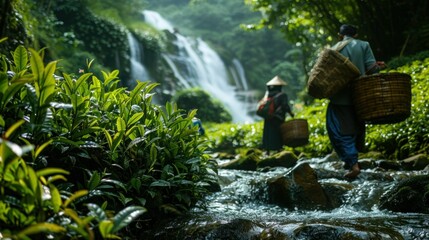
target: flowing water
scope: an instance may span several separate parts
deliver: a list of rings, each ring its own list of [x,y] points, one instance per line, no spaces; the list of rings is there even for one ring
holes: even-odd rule
[[[139,43],[135,38],[129,31],[127,34],[128,41],[130,48],[130,58],[131,66],[130,81],[136,81],[137,80],[142,81],[146,81],[151,80],[150,74],[149,73],[146,68],[143,64],[142,57],[144,53]],[[130,86],[134,86],[135,84],[134,82],[130,82]]]
[[[204,202],[206,208],[197,208],[193,209],[190,220],[183,220],[182,225],[187,226],[192,225],[202,227],[214,222],[229,223],[235,219],[243,219],[258,223],[265,227],[273,228],[287,235],[291,239],[325,239],[326,235],[332,240],[332,234],[324,235],[328,231],[336,231],[340,236],[342,231],[352,235],[356,238],[338,237],[334,239],[429,239],[429,214],[399,213],[378,209],[378,203],[381,195],[401,180],[413,176],[427,174],[423,171],[406,171],[383,172],[372,170],[363,170],[358,179],[351,182],[343,180],[344,170],[338,168],[338,162],[328,161],[322,158],[305,160],[317,173],[320,184],[329,183],[349,185],[350,189],[344,197],[342,205],[336,209],[326,211],[316,210],[288,209],[267,203],[267,193],[264,186],[268,178],[284,175],[292,169],[284,168],[274,168],[263,171],[224,170],[219,170],[221,190],[209,196]],[[297,229],[304,226],[316,226],[316,232],[312,232],[312,237],[296,237]],[[200,239],[219,239],[207,237]],[[269,239],[285,239],[283,238],[265,238]],[[238,239],[254,239],[244,237]]]
[[[172,24],[162,17],[159,13],[145,9],[143,13],[146,22],[159,30],[167,31],[175,36],[174,45],[178,52],[164,53],[163,57],[173,72],[178,81],[178,85],[183,88],[199,87],[205,90],[213,97],[219,100],[231,114],[234,122],[240,123],[253,122],[254,118],[249,115],[249,110],[254,106],[255,102],[253,98],[247,97],[252,93],[247,91],[248,87],[243,68],[237,59],[233,60],[232,66],[227,67],[219,56],[205,41],[200,38],[194,39],[180,34]],[[228,77],[232,75],[232,80]]]

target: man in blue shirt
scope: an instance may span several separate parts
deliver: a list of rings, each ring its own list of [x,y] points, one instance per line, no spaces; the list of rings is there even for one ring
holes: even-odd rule
[[[365,123],[358,120],[356,116],[353,104],[351,83],[349,85],[331,97],[327,110],[326,121],[329,138],[335,151],[344,163],[345,161],[345,167],[350,171],[343,175],[347,178],[354,179],[360,174],[360,168],[358,162],[358,151],[363,149],[365,138]],[[384,62],[378,62],[376,61],[369,43],[368,42],[356,39],[357,35],[357,28],[351,25],[344,24],[340,28],[339,34],[341,41],[332,47],[335,49],[337,45],[348,42],[346,46],[339,52],[346,57],[359,69],[361,76],[369,74],[378,73],[380,69],[385,67]]]

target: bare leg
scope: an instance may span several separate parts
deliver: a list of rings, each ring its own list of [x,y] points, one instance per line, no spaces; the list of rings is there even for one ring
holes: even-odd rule
[[[355,164],[351,167],[351,168],[349,172],[344,175],[345,178],[353,179],[357,177],[360,173],[360,168],[358,163],[357,163]]]

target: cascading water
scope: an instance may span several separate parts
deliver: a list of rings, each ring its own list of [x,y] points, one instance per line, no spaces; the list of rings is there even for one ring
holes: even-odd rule
[[[182,239],[183,235],[179,237],[182,229],[188,229],[187,234],[196,233],[199,238],[185,238],[189,239],[204,239],[208,240],[225,239],[218,236],[215,227],[225,223],[224,231],[232,236],[235,230],[239,236],[227,239],[294,239],[298,240],[313,239],[371,239],[418,240],[429,239],[429,215],[420,213],[402,213],[378,209],[378,203],[381,195],[382,195],[401,180],[406,179],[412,176],[426,175],[427,171],[390,171],[363,170],[358,179],[352,182],[346,181],[342,176],[342,172],[337,161],[326,158],[314,158],[306,160],[302,159],[299,163],[307,163],[316,171],[320,184],[327,186],[341,186],[348,190],[342,197],[342,204],[331,210],[323,210],[289,209],[268,203],[267,182],[271,179],[289,174],[291,168],[278,167],[256,171],[225,169],[220,169],[218,173],[221,191],[214,193],[204,200],[202,207],[193,209],[191,216],[163,225],[155,234],[151,232],[155,239],[167,239],[159,237],[173,233],[170,240]],[[245,224],[242,225],[234,225],[234,220]],[[231,160],[219,160],[220,165]],[[249,222],[257,223],[250,226]]]
[[[245,77],[245,73],[240,61],[237,59],[233,59],[234,68],[231,68],[231,72],[235,81],[238,86],[241,86],[241,89],[245,91],[249,90],[248,89],[248,86],[247,81]]]
[[[247,86],[244,74],[241,69],[236,72],[240,72],[240,79],[241,85],[233,86],[228,81],[228,71],[224,63],[216,52],[211,48],[201,39],[193,39],[185,37],[176,31],[173,26],[158,13],[150,10],[145,10],[143,14],[146,22],[158,29],[167,31],[175,35],[176,39],[174,43],[178,50],[176,54],[164,54],[163,56],[178,80],[181,86],[185,88],[194,87],[200,87],[224,104],[225,108],[231,113],[234,122],[240,123],[253,122],[253,118],[248,113],[246,99],[241,98],[237,93],[237,88]],[[240,65],[235,64],[234,68]]]
[[[239,100],[244,103],[244,104],[243,108],[247,109],[247,112],[251,112],[255,111],[258,100],[256,97],[257,96],[256,91],[250,91],[248,85],[247,80],[245,76],[245,72],[241,63],[238,59],[233,59],[232,64],[233,62],[233,66],[232,67],[231,65],[229,70],[235,83],[237,87],[236,94]]]
[[[130,53],[131,71],[130,75],[131,79],[130,81],[136,81],[134,80],[145,81],[150,80],[150,76],[147,70],[143,64],[142,63],[142,55],[143,53],[139,43],[132,34],[132,33],[128,32],[127,36],[129,45],[130,47]],[[129,84],[133,85],[133,82]]]

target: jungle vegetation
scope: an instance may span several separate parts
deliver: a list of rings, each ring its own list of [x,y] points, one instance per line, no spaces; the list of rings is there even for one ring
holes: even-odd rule
[[[168,40],[160,33],[139,21],[140,11],[151,6],[155,1],[130,0],[126,4],[111,0],[100,1],[78,0],[0,0],[0,135],[0,233],[2,237],[14,239],[96,239],[125,238],[137,235],[141,227],[150,227],[151,220],[186,212],[217,187],[216,162],[208,153],[219,151],[227,151],[238,154],[259,147],[262,121],[251,124],[207,123],[207,136],[200,137],[190,121],[199,111],[183,109],[173,101],[155,105],[152,98],[161,84],[135,81],[133,89],[122,86],[128,70],[126,32],[131,30],[150,51],[148,65],[157,66],[159,56]],[[339,23],[348,22],[361,26],[361,36],[374,43],[378,56],[389,62],[387,71],[399,71],[412,75],[412,115],[403,122],[389,125],[367,125],[367,151],[380,151],[387,158],[402,159],[417,153],[428,153],[427,102],[429,58],[426,51],[428,40],[428,3],[424,1],[331,1],[322,5],[317,1],[255,0],[246,3],[264,14],[246,13],[243,1],[157,0],[154,6],[160,9],[173,1],[183,7],[193,8],[190,21],[171,9],[171,17],[182,17],[188,31],[195,27],[199,31],[194,33],[209,39],[219,52],[245,58],[247,67],[261,63],[249,76],[255,87],[269,79],[275,71],[292,72],[296,85],[301,84],[317,50],[333,42]],[[299,89],[302,95],[295,102],[294,107],[297,117],[308,119],[310,126],[310,144],[291,151],[317,157],[332,152],[323,123],[327,100],[306,100],[305,89]],[[209,22],[199,21],[209,11],[200,11],[204,7],[219,7],[210,16],[218,25],[217,33],[228,29],[225,34],[211,34]],[[158,78],[166,77],[170,73],[160,70]],[[196,89],[196,95],[203,99],[208,96]],[[269,27],[251,34],[242,29],[257,30]],[[263,49],[263,44],[272,44],[273,49]],[[281,31],[284,35],[271,32],[270,28]],[[285,37],[283,44],[277,41],[280,35]],[[184,91],[183,98],[193,94]],[[235,18],[229,18],[232,8]]]

